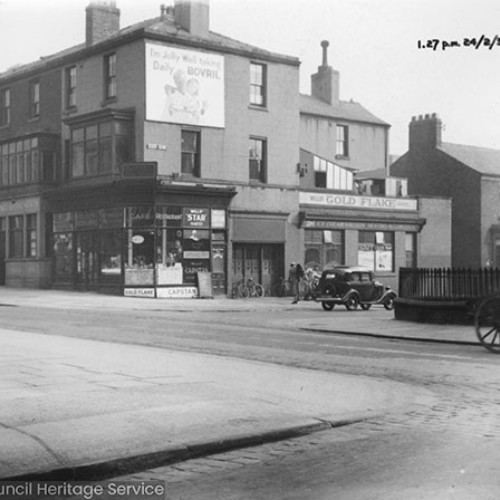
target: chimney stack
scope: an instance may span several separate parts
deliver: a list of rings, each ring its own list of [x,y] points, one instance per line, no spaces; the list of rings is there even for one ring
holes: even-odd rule
[[[337,105],[339,102],[339,72],[328,65],[328,59],[327,50],[329,46],[329,42],[326,40],[321,41],[322,53],[322,65],[318,67],[318,73],[311,75],[311,92],[312,96],[331,105]]]
[[[190,33],[190,34],[201,37],[207,37],[209,32],[209,4],[208,0],[175,0],[174,9],[175,22],[182,28]]]
[[[432,114],[413,116],[409,125],[409,150],[422,149],[428,149],[435,148],[441,145],[442,140],[441,136],[442,130],[442,122],[436,113],[432,113]]]
[[[95,0],[90,3],[86,9],[86,45],[91,46],[111,36],[120,30],[120,10],[117,8],[114,0]]]

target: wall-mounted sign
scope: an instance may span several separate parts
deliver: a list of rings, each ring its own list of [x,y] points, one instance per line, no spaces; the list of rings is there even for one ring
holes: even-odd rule
[[[186,227],[209,228],[209,213],[208,209],[188,208],[185,208],[183,212],[183,225]]]
[[[392,198],[343,194],[318,193],[308,192],[301,192],[299,195],[299,204],[316,205],[334,207],[380,210],[413,211],[418,211],[417,200],[405,198]]]
[[[225,228],[226,226],[226,214],[224,210],[216,209],[212,209],[211,212],[211,218],[212,228]]]
[[[198,298],[198,287],[193,287],[183,286],[181,287],[173,287],[157,288],[156,293],[157,291],[157,298]]]
[[[142,244],[144,241],[144,237],[141,235],[133,235],[131,239],[132,243],[137,244]]]
[[[161,122],[185,124],[193,124],[201,126],[224,127],[224,57],[213,53],[182,49],[158,44],[146,43],[146,119]]]
[[[125,288],[124,291],[124,296],[133,297],[155,298],[154,297],[154,289],[152,288]]]

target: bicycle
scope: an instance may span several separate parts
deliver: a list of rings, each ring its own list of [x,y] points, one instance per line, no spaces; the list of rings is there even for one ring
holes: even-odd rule
[[[263,286],[255,282],[255,280],[251,277],[242,279],[237,287],[237,296],[240,298],[261,298],[265,296],[265,290]]]
[[[281,277],[279,282],[274,285],[272,289],[272,295],[274,296],[281,297],[289,296],[292,288],[289,280],[284,278],[285,277]]]

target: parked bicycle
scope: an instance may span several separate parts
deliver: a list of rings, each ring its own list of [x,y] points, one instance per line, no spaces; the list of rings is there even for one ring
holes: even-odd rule
[[[290,296],[292,287],[290,282],[287,278],[281,277],[279,282],[274,285],[272,289],[272,294],[273,296],[282,297]]]
[[[236,289],[236,296],[239,298],[261,298],[265,296],[265,290],[263,286],[255,281],[252,277],[247,278],[243,278],[237,286]]]

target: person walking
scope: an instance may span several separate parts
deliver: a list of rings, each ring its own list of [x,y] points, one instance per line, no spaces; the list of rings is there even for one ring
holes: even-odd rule
[[[305,277],[305,273],[304,268],[300,265],[302,264],[297,264],[295,267],[295,281],[294,285],[295,289],[295,298],[292,304],[297,304],[300,299],[300,284],[301,280]]]

